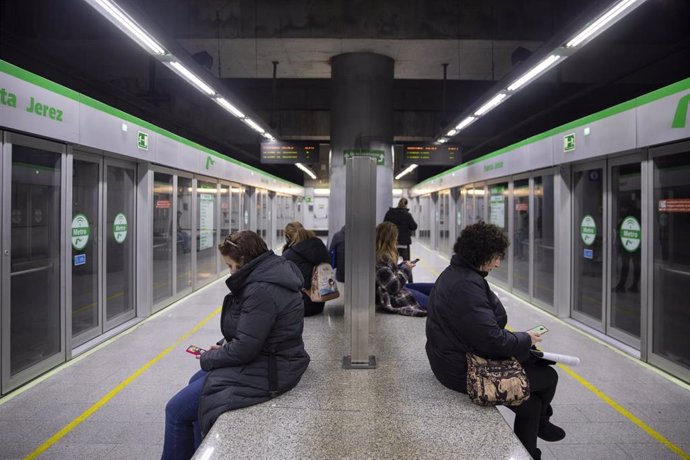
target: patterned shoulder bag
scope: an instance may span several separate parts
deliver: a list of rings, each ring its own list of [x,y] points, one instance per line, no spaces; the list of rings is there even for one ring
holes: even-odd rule
[[[523,368],[515,357],[499,360],[483,358],[467,351],[467,392],[471,401],[482,406],[500,405],[511,406],[518,406],[528,399],[530,395],[529,381]]]

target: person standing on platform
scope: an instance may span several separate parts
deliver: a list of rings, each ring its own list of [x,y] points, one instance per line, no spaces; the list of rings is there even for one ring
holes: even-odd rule
[[[296,264],[304,278],[304,283],[302,287],[308,291],[311,288],[313,268],[321,263],[330,263],[330,254],[323,241],[312,232],[304,228],[300,222],[291,222],[286,225],[285,229],[286,243],[283,248],[282,255],[284,258]],[[304,310],[304,316],[312,316],[323,312],[325,302],[313,302],[307,294],[303,292]]]
[[[334,260],[334,267],[336,270],[336,281],[343,284],[345,280],[345,225],[339,231],[334,234],[331,240],[329,249]]]
[[[220,320],[223,339],[198,355],[201,368],[190,380],[187,386],[170,399],[165,408],[165,434],[162,459],[190,459],[217,418],[224,412],[265,402],[278,395],[288,391],[298,384],[310,361],[302,339],[303,325],[302,276],[295,266],[270,251],[261,237],[253,231],[240,231],[226,237],[218,247],[231,275],[225,282],[231,292],[224,299]]]
[[[396,225],[398,229],[397,250],[403,261],[411,260],[410,248],[411,242],[411,235],[417,228],[417,224],[407,208],[408,200],[404,197],[399,200],[397,207],[391,207],[386,213],[384,217],[384,222],[390,222]]]

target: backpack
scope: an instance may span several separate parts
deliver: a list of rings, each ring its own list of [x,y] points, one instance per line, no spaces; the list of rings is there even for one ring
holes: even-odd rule
[[[310,298],[312,302],[323,302],[334,299],[339,297],[339,293],[337,285],[334,271],[330,264],[325,262],[314,266],[311,281],[311,286],[309,290],[304,289],[305,294]]]

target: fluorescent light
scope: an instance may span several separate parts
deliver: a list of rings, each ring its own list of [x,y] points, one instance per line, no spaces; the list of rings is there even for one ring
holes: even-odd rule
[[[215,101],[225,109],[231,113],[238,118],[245,118],[245,115],[235,107],[231,104],[224,98],[220,97],[216,98],[215,97]]]
[[[404,191],[400,188],[394,188],[392,191],[392,195],[395,197],[402,196],[403,192]]]
[[[295,163],[295,166],[302,170],[304,172],[311,177],[312,181],[316,179],[316,176],[312,170],[300,163]]]
[[[572,48],[577,46],[598,32],[607,24],[636,2],[636,0],[623,0],[616,5],[588,26],[581,32],[578,34],[566,44],[566,48]]]
[[[455,130],[459,131],[466,127],[477,119],[473,116],[468,116],[461,122],[455,127]]]
[[[504,93],[498,93],[489,101],[480,107],[474,114],[476,116],[480,116],[486,113],[498,105],[507,95]]]
[[[209,96],[213,96],[216,92],[214,90],[180,63],[176,61],[172,61],[168,64],[172,67],[184,78],[195,86],[200,90]]]
[[[245,118],[241,120],[244,122],[248,125],[253,129],[261,134],[263,134],[265,131],[262,127],[249,118]]]
[[[137,24],[118,6],[107,0],[91,0],[101,7],[111,21],[115,21],[115,24],[121,26],[128,35],[146,49],[154,54],[162,56],[167,52],[159,45],[155,39],[150,36]]]
[[[451,137],[457,134],[459,132],[455,129],[452,129],[446,133],[446,136]]]
[[[269,140],[275,140],[275,137],[269,133],[267,132],[265,132],[261,134],[263,137]]]
[[[440,138],[437,142],[437,143],[441,144],[446,143],[449,139],[445,137]]]
[[[330,189],[328,188],[315,188],[314,191],[314,195],[317,196],[329,196],[330,194]]]
[[[560,56],[555,55],[551,55],[543,60],[523,75],[517,80],[510,85],[507,89],[510,91],[515,91],[531,80],[545,71],[549,68],[556,62],[560,59]]]
[[[395,177],[395,180],[398,180],[411,172],[415,169],[416,169],[418,165],[416,164],[411,164],[411,165],[401,172]]]

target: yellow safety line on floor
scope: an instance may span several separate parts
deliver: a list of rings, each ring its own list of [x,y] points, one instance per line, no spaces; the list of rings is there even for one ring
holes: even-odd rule
[[[557,364],[561,369],[594,394],[653,438],[684,460],[690,460],[690,455],[684,451],[648,425],[585,379],[567,366],[562,364]],[[551,318],[581,333],[592,340],[606,345],[614,351],[618,351],[601,341],[569,325],[558,318],[543,311],[535,307],[521,299],[518,299],[539,312],[547,315]],[[511,297],[515,297],[512,293],[497,286],[502,291]],[[428,265],[423,267],[429,271],[438,272]],[[508,327],[506,328],[512,331],[512,328]]]
[[[567,366],[562,364],[556,365],[563,370],[578,382],[618,412],[640,428],[657,441],[673,452],[681,458],[686,460],[690,460],[690,455],[684,451],[658,432],[646,424],[641,420],[596,387]]]
[[[36,458],[69,433],[75,428],[95,413],[108,402],[152,366],[168,354],[220,312],[221,308],[220,306],[189,331],[182,336],[178,340],[136,371],[84,412],[67,425],[60,430],[35,450],[25,457],[25,460],[31,460]]]

